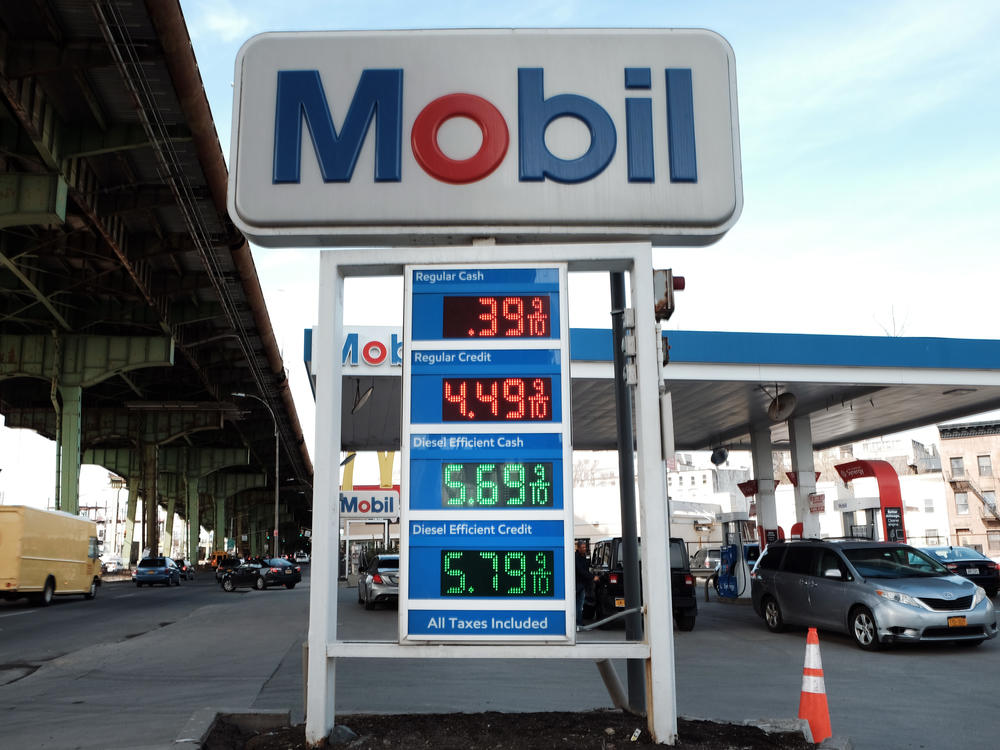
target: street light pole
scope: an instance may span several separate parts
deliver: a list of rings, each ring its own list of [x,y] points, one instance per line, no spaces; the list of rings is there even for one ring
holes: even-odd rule
[[[273,540],[272,557],[278,557],[279,511],[279,438],[278,423],[274,412],[268,403],[263,399],[255,395],[239,392],[235,392],[230,395],[240,398],[248,398],[253,399],[263,404],[268,411],[272,419],[274,427],[275,448],[274,449],[274,519]]]

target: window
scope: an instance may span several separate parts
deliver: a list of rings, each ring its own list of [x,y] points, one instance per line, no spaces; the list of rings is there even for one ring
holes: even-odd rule
[[[987,547],[992,551],[1000,550],[1000,531],[987,531]]]
[[[964,476],[964,467],[963,458],[959,457],[952,457],[950,460],[951,473],[953,477],[960,477]]]
[[[777,570],[780,566],[782,556],[783,548],[778,547],[768,548],[758,564],[758,569]]]
[[[928,513],[934,513],[934,500],[931,498],[925,498],[924,503],[924,511]]]
[[[795,546],[789,546],[786,552],[783,570],[788,573],[807,575],[814,575],[814,571],[811,562],[813,558],[813,548],[809,547]]]
[[[845,568],[837,554],[830,550],[823,550],[820,559],[818,575],[827,578],[835,580],[843,580],[845,576]]]
[[[702,476],[702,482],[703,484],[707,484],[708,475],[707,474]]]
[[[996,509],[996,492],[991,490],[989,491],[983,491],[983,498],[986,504],[992,508]]]
[[[977,457],[979,476],[992,476],[991,457],[988,455],[981,455]]]
[[[969,513],[968,498],[968,494],[963,492],[961,493],[955,493],[956,513],[960,515],[966,515]]]
[[[936,545],[941,544],[941,541],[938,532],[937,528],[928,528],[925,532],[925,543],[928,545]]]

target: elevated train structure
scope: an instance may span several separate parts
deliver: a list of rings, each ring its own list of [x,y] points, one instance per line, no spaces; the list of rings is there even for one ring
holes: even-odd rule
[[[158,505],[168,511],[162,540],[156,523],[146,523],[146,538],[133,546],[131,523],[116,544],[128,554],[135,548],[169,550],[174,513],[190,521],[190,538],[179,546],[190,555],[197,545],[199,524],[222,535],[245,537],[256,552],[272,534],[277,493],[282,534],[310,525],[313,471],[249,246],[226,214],[227,169],[179,2],[41,0],[0,4],[0,407],[6,427],[31,429],[57,442],[56,507],[77,513],[80,462],[98,464],[128,480],[130,519],[141,498],[147,518],[156,518]],[[275,477],[275,439],[280,446]]]

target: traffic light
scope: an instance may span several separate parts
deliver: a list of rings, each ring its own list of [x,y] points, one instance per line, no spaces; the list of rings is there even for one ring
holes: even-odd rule
[[[653,271],[654,293],[654,304],[655,318],[659,321],[669,319],[674,311],[675,307],[674,300],[674,291],[681,291],[685,289],[685,279],[681,276],[673,276],[672,269],[662,269]]]

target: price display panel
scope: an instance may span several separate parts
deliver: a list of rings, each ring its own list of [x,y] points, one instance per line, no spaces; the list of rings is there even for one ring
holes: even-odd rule
[[[401,642],[572,641],[575,592],[570,584],[573,529],[569,423],[569,362],[564,265],[532,267],[486,265],[479,267],[409,267],[406,271],[407,322],[404,332],[404,401],[401,564],[400,634]]]
[[[410,482],[409,509],[431,511],[444,509],[462,511],[514,510],[518,511],[563,510],[563,447],[561,433],[518,434],[514,433],[482,434],[455,434],[433,433],[410,435]]]

